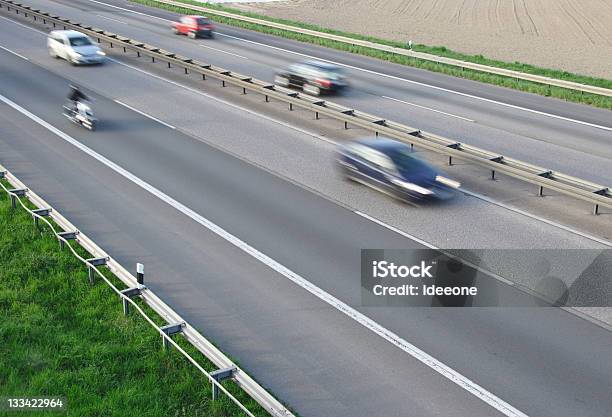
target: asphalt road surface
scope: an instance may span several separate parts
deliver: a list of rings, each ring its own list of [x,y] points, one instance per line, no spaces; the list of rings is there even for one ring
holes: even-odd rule
[[[96,26],[188,56],[264,80],[273,81],[274,71],[291,63],[313,57],[345,64],[353,87],[344,94],[330,99],[361,110],[486,149],[607,185],[612,171],[612,119],[610,111],[584,106],[455,78],[306,44],[221,25],[215,39],[192,40],[174,35],[169,30],[170,21],[177,19],[177,14],[120,0],[91,1],[87,0],[64,0],[54,1],[30,0],[29,4],[74,20]]]
[[[178,94],[119,64],[95,68],[72,68],[59,61],[48,61],[49,70],[39,65],[45,52],[40,35],[11,27],[2,21],[3,47],[17,49],[35,62],[29,62],[4,50],[0,51],[2,65],[1,94],[218,225],[438,359],[528,415],[541,416],[605,416],[612,407],[610,396],[612,335],[604,329],[558,309],[433,309],[361,308],[359,296],[359,249],[368,247],[417,248],[422,244],[392,231],[296,183],[213,147],[200,137],[172,129],[116,103],[113,82],[117,82],[125,95],[144,102],[154,93]],[[151,288],[227,353],[238,358],[245,369],[303,416],[364,416],[495,415],[497,411],[410,356],[209,231],[3,103],[0,107],[0,161],[131,270],[137,260],[147,264],[147,280]],[[233,136],[245,140],[264,130],[272,142],[280,138],[298,144],[301,134],[263,119],[237,113],[200,96],[208,117],[220,123],[209,123],[200,131],[203,138]],[[59,112],[68,81],[60,72],[73,79],[78,73],[85,87],[105,85],[100,94],[93,93],[97,113],[103,116],[99,131],[91,133],[70,124]],[[481,202],[475,210],[485,219],[495,208]],[[564,235],[568,246],[588,246],[580,237]],[[235,119],[232,125],[221,123],[228,112]],[[197,100],[184,93],[183,100]],[[39,44],[30,43],[31,38],[39,38]],[[488,230],[473,231],[486,236]]]

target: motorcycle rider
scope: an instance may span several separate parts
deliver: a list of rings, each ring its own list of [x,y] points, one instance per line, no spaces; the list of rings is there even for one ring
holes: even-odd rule
[[[76,114],[79,102],[88,100],[88,97],[80,90],[78,86],[70,84],[70,92],[67,97],[71,105],[71,111]]]

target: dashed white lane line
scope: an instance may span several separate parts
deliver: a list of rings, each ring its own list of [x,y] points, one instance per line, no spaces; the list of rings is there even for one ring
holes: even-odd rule
[[[527,108],[507,103],[449,89],[411,80],[404,78],[390,75],[343,63],[293,51],[234,36],[217,32],[218,35],[223,36],[241,41],[276,50],[312,59],[328,62],[337,65],[367,73],[408,83],[449,93],[477,100],[483,101],[518,110],[529,112],[540,115],[583,125],[608,131],[612,131],[611,127],[604,126],[575,119],[565,117],[532,109]]]
[[[29,58],[26,57],[10,49],[0,45],[0,49],[1,49],[14,55],[25,60],[29,61]]]
[[[557,115],[540,111],[506,103],[453,90],[407,79],[354,66],[331,60],[326,59],[281,48],[249,40],[235,36],[217,32],[218,35],[230,38],[264,47],[273,49],[296,55],[328,62],[345,67],[372,74],[409,83],[450,93],[503,106],[540,115],[583,125],[612,132],[612,127],[609,127]],[[145,16],[164,21],[171,22],[170,20],[148,14],[112,5],[96,0],[89,0],[89,1],[136,14]]]
[[[137,109],[131,106],[120,101],[115,99],[114,102],[131,110],[146,117],[163,125],[171,129],[176,129],[176,127],[165,122],[148,114]]]
[[[518,417],[528,416],[469,379],[361,313],[333,296],[278,262],[243,241],[181,203],[97,152],[78,141],[4,96],[0,94],[0,100],[75,147],[174,208],[241,250],[311,293],[318,298],[402,350],[451,381],[507,416]]]
[[[109,60],[162,81],[179,87],[237,109],[296,131],[331,144],[338,144],[334,140],[317,134],[270,117],[202,92],[182,84],[170,80],[111,58]],[[589,239],[608,246],[612,246],[612,242],[587,234],[555,222],[529,213],[477,193],[462,189],[463,192],[508,210],[545,223],[585,238]],[[46,33],[0,16],[0,19],[3,19],[33,31],[46,35]],[[378,219],[376,222],[388,228],[406,236],[406,234],[390,225],[384,224]],[[407,236],[414,239],[418,241],[416,237]],[[161,123],[166,124],[158,119],[155,119]],[[132,108],[133,111],[140,112],[136,109]],[[358,214],[363,216],[363,212]]]
[[[475,120],[474,120],[453,114],[449,113],[439,110],[424,106],[409,102],[395,98],[390,97],[386,96],[380,96],[383,98],[408,105],[434,112],[442,114],[448,116],[460,119],[466,121],[471,122],[475,122]]]
[[[250,58],[234,53],[230,52],[220,49],[208,46],[209,45],[197,44],[201,47],[213,50],[230,55],[238,57],[243,59],[247,59],[248,60]]]
[[[117,19],[112,18],[98,14],[95,15],[95,16],[108,20],[116,22],[121,24],[128,25],[128,23]]]
[[[119,65],[124,66],[133,70],[147,75],[158,80],[175,86],[184,89],[193,93],[218,102],[224,105],[237,109],[241,111],[255,116],[261,119],[266,120],[284,127],[304,134],[331,144],[338,144],[333,140],[301,128],[294,126],[289,123],[284,122],[230,102],[185,85],[168,79],[125,63],[119,61],[112,58],[107,59]]]

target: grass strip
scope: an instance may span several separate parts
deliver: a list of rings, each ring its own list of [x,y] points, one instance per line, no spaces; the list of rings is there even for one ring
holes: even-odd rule
[[[427,61],[379,50],[292,32],[221,16],[214,16],[215,21],[229,25],[352,53],[371,57],[395,63],[471,80],[522,91],[612,110],[612,98],[589,93],[585,93],[554,86],[549,86],[529,81],[443,64]],[[413,50],[490,66],[502,68],[600,87],[612,89],[612,80],[581,75],[559,70],[542,68],[518,62],[511,63],[490,59],[480,55],[469,55],[456,52],[441,46],[430,46],[415,44]],[[407,45],[401,42],[388,40],[325,28],[314,25],[247,12],[215,4],[202,3],[191,0],[177,0],[185,4],[185,7],[169,5],[153,0],[130,0],[130,1],[183,14],[201,13],[188,7],[192,5],[196,5],[264,20],[351,38],[407,49]]]
[[[163,351],[159,334],[133,309],[128,317],[124,316],[119,297],[98,276],[94,286],[89,286],[87,270],[67,249],[60,251],[58,242],[46,224],[36,228],[30,215],[20,207],[12,209],[9,197],[0,188],[0,397],[62,396],[67,398],[67,413],[46,411],[20,412],[19,416],[113,416],[166,417],[198,416],[217,417],[244,416],[241,410],[222,393],[220,400],[212,401],[211,386],[207,379],[175,349]],[[230,380],[222,384],[257,416],[268,416],[267,412]],[[216,369],[202,354],[178,335],[174,340],[208,371]],[[166,324],[140,299],[139,304],[158,325]],[[119,288],[125,287],[117,278],[102,268],[105,275]],[[89,257],[83,249],[76,246],[79,255]]]

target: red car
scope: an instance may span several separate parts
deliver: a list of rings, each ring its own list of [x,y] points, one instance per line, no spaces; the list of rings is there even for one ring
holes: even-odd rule
[[[191,38],[194,39],[198,37],[204,37],[214,38],[214,27],[211,21],[207,17],[191,15],[193,16],[187,16],[181,17],[180,21],[173,23],[172,30],[175,34],[186,35]]]

